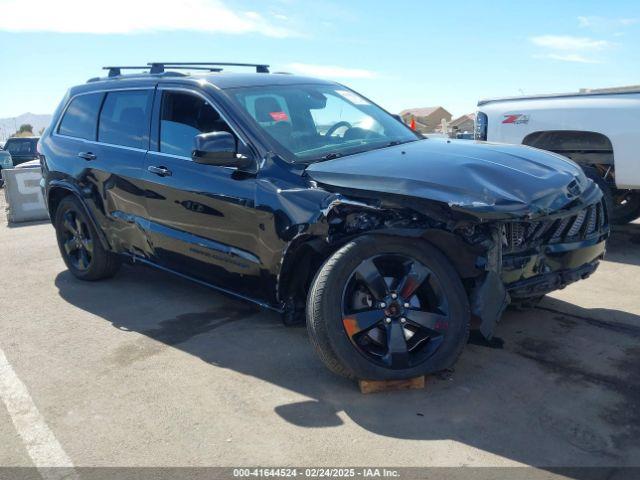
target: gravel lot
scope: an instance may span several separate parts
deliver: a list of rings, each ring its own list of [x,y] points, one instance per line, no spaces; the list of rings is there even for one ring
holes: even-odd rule
[[[450,378],[430,379],[425,390],[361,396],[356,385],[330,374],[312,354],[304,328],[285,328],[276,316],[199,286],[145,267],[125,267],[113,280],[89,284],[75,280],[65,269],[57,249],[53,228],[47,223],[7,227],[3,198],[0,202],[1,289],[0,349],[58,446],[75,466],[238,466],[242,465],[441,466],[589,466],[640,465],[640,223],[617,230],[610,243],[608,257],[593,277],[547,297],[537,309],[507,312],[496,332],[505,342],[503,350],[469,345]],[[0,466],[33,466],[34,440],[23,432],[30,427],[20,409],[7,403],[7,385],[0,405]]]

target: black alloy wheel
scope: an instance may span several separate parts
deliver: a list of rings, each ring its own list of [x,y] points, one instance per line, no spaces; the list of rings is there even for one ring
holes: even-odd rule
[[[57,240],[62,257],[70,272],[76,277],[82,280],[92,281],[112,277],[118,270],[121,263],[120,258],[114,253],[105,249],[101,242],[95,229],[88,216],[82,203],[74,195],[68,195],[61,200],[56,209],[53,223],[56,229]]]
[[[62,226],[63,230],[62,234],[63,238],[63,247],[68,259],[75,269],[79,271],[87,271],[91,264],[93,258],[94,244],[89,227],[81,218],[76,211],[71,209],[64,212]]]
[[[382,366],[393,369],[405,369],[420,364],[434,354],[440,346],[449,323],[449,307],[440,282],[431,270],[417,260],[404,255],[379,255],[365,260],[356,268],[344,288],[342,302],[342,321],[347,335],[359,352]]]
[[[350,241],[329,257],[316,274],[310,289],[307,304],[307,328],[311,342],[318,356],[329,369],[338,374],[352,379],[391,380],[410,378],[436,372],[452,366],[462,352],[469,335],[470,313],[468,297],[458,273],[444,254],[432,245],[420,239],[378,235],[366,235]]]

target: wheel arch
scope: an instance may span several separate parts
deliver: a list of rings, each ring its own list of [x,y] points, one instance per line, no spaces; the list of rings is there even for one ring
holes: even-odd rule
[[[569,130],[542,130],[533,132],[523,138],[522,144],[533,147],[554,152],[568,157],[580,164],[593,164],[614,165],[614,149],[610,138],[602,133],[593,131]]]
[[[336,251],[350,241],[363,236],[393,237],[410,238],[428,243],[440,251],[451,263],[461,279],[476,277],[482,273],[476,264],[479,257],[485,253],[477,247],[473,247],[453,233],[436,228],[422,229],[389,228],[389,229],[372,230],[360,232],[356,235],[346,236],[332,242],[327,242],[324,238],[313,236],[300,238],[290,244],[285,252],[277,282],[277,296],[282,303],[290,297],[306,299],[306,295],[313,279],[324,262]]]
[[[66,182],[57,182],[50,185],[47,194],[47,207],[50,219],[52,223],[55,221],[55,214],[60,203],[65,197],[73,195],[78,200],[98,235],[101,244],[106,250],[111,250],[110,246],[103,231],[99,226],[90,210],[87,206],[82,197],[82,194],[78,188],[73,185]]]

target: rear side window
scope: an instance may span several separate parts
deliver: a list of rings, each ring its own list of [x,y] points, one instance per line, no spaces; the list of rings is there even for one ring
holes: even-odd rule
[[[98,132],[98,141],[111,144],[146,149],[148,145],[148,134],[150,114],[152,102],[152,90],[133,90],[131,91],[118,91],[108,93],[105,100],[100,114]]]
[[[95,139],[98,112],[103,96],[102,92],[101,93],[87,94],[78,96],[73,99],[65,112],[57,133],[83,139],[91,140]]]

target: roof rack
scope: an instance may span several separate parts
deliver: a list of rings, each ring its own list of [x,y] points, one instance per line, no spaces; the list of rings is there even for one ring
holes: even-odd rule
[[[132,70],[149,69],[149,66],[106,66],[101,68],[104,70],[108,70],[108,77],[113,77],[122,75],[121,70]]]
[[[263,64],[240,63],[220,62],[150,62],[147,68],[151,68],[150,73],[160,73],[164,72],[166,68],[177,69],[202,69],[214,71],[220,71],[221,69],[216,69],[215,67],[233,66],[246,67],[253,67],[256,69],[256,73],[269,73],[269,65]]]
[[[108,70],[108,78],[118,77],[122,75],[122,70],[148,70],[142,74],[160,74],[165,73],[168,75],[172,72],[166,72],[166,69],[177,70],[200,70],[212,72],[219,72],[224,70],[220,67],[227,66],[254,67],[257,73],[269,73],[269,65],[263,64],[235,63],[223,62],[151,62],[143,66],[104,66],[102,70]],[[89,81],[98,81],[99,77],[89,79]],[[174,75],[185,75],[175,71]]]

